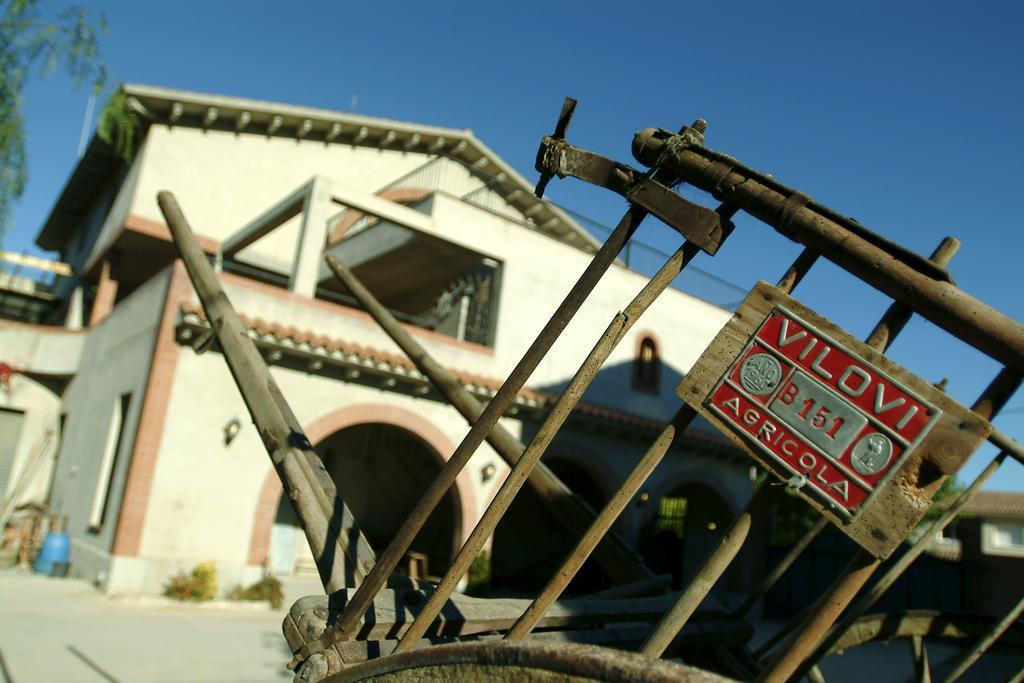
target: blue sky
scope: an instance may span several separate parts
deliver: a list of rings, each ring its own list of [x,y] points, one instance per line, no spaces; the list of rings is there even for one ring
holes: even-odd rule
[[[950,267],[961,287],[1020,321],[1024,318],[1020,273],[1024,241],[1014,209],[1023,175],[1019,160],[1024,158],[1024,53],[1019,44],[1024,5],[1006,2],[712,3],[601,3],[595,2],[246,3],[186,2],[92,2],[89,6],[105,14],[111,28],[101,45],[113,79],[346,110],[358,92],[358,113],[469,129],[530,179],[538,140],[551,129],[564,96],[581,101],[568,138],[577,144],[629,163],[632,133],[650,126],[673,128],[701,116],[709,121],[707,142],[917,251],[927,253],[947,234],[964,243]],[[31,243],[75,162],[88,94],[58,76],[33,82],[24,95],[31,179],[4,240],[5,248],[36,253]],[[931,382],[948,376],[950,395],[969,405],[994,375],[999,366],[917,318],[890,351],[894,359]],[[757,221],[739,219],[737,232],[716,258],[701,257],[694,264],[748,288],[758,279],[775,280],[799,249]],[[857,335],[865,335],[889,302],[832,266],[819,266],[796,292],[796,297]],[[570,179],[550,184],[550,198],[613,225],[625,206],[621,198]],[[995,425],[1020,441],[1024,435],[1024,391]],[[988,488],[1024,491],[1024,467],[1010,461]],[[676,247],[674,232],[652,220],[641,237],[667,250]],[[973,477],[991,456],[987,449],[967,464],[960,479]]]

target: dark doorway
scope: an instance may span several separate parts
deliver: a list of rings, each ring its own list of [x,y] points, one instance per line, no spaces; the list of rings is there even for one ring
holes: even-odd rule
[[[667,495],[653,502],[656,506],[654,515],[641,532],[638,544],[640,552],[652,570],[659,574],[667,573],[673,576],[673,589],[681,589],[693,578],[706,558],[719,543],[732,521],[732,514],[726,501],[711,488],[702,484],[686,483],[675,488]],[[715,587],[722,586],[725,582],[719,581]]]
[[[571,551],[577,539],[542,503],[540,499],[528,486],[524,486],[495,530],[492,551],[492,589],[495,594],[510,595],[535,595],[548,582]],[[576,494],[598,512],[607,501],[607,496],[599,482],[588,470],[569,459],[555,457],[545,461],[549,468]],[[587,561],[565,591],[566,595],[582,595],[607,588],[613,585],[593,559]]]
[[[324,459],[327,470],[370,544],[378,554],[383,551],[442,467],[443,461],[433,449],[409,431],[388,424],[362,424],[343,429],[322,441],[315,449]],[[441,577],[449,566],[457,541],[456,529],[460,528],[458,494],[453,488],[433,512],[411,545],[411,551],[425,555],[428,561],[427,574]]]

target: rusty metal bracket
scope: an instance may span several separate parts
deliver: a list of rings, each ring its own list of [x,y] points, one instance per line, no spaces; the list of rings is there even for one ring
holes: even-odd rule
[[[709,255],[714,255],[732,228],[732,223],[719,213],[688,201],[649,175],[613,160],[570,144],[563,137],[545,136],[541,142],[537,157],[536,168],[542,175],[542,179],[570,176],[610,190],[624,197],[632,204],[647,211],[674,229]]]
[[[551,136],[545,136],[555,140],[560,140],[564,141],[566,132],[573,116],[577,104],[576,100],[570,97],[566,97],[559,115],[554,132]],[[535,189],[535,194],[538,199],[542,198],[547,185],[555,173],[542,172]],[[537,164],[539,168],[541,152],[539,150]]]

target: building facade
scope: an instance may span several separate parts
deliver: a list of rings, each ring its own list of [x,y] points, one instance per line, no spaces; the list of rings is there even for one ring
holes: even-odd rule
[[[96,138],[70,176],[36,242],[74,272],[37,291],[3,289],[0,360],[16,371],[0,398],[8,473],[0,488],[15,503],[37,500],[68,519],[73,571],[112,592],[157,592],[170,575],[204,561],[216,561],[223,585],[255,580],[268,570],[284,574],[313,570],[308,549],[219,350],[208,350],[208,327],[155,201],[158,190],[173,191],[279,385],[373,546],[380,550],[466,432],[467,425],[325,269],[325,252],[344,261],[432,355],[483,401],[492,395],[586,266],[598,241],[562,210],[533,196],[531,184],[466,130],[444,129],[289,105],[127,84],[125,102],[141,126],[138,150],[128,165]],[[730,312],[672,288],[650,308],[611,357],[543,460],[578,494],[598,506],[611,495],[679,404],[674,392],[679,380],[728,318]],[[617,524],[622,534],[672,573],[685,573],[743,506],[751,487],[749,463],[704,423],[691,428],[685,445],[670,454]],[[616,263],[535,373],[501,423],[527,443],[601,332],[648,278]],[[441,574],[508,473],[507,465],[485,444],[479,449],[413,545],[433,575]],[[544,579],[569,543],[525,490],[491,541],[495,582],[513,589]],[[667,556],[659,540],[668,530],[685,549]]]

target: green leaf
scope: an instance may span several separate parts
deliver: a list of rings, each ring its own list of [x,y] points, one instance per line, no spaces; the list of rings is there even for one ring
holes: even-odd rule
[[[0,238],[9,222],[12,204],[22,195],[28,178],[28,167],[24,144],[24,128],[20,110],[22,90],[28,76],[34,68],[41,77],[52,75],[62,64],[76,86],[89,81],[95,94],[101,93],[107,81],[108,71],[100,55],[97,37],[99,33],[93,26],[90,11],[82,6],[69,6],[58,12],[56,22],[41,21],[38,0],[0,0]],[[137,131],[122,136],[117,144],[126,159],[130,159]],[[100,13],[96,22],[103,34],[107,32],[106,18]],[[137,119],[122,124],[121,128],[137,124]]]

